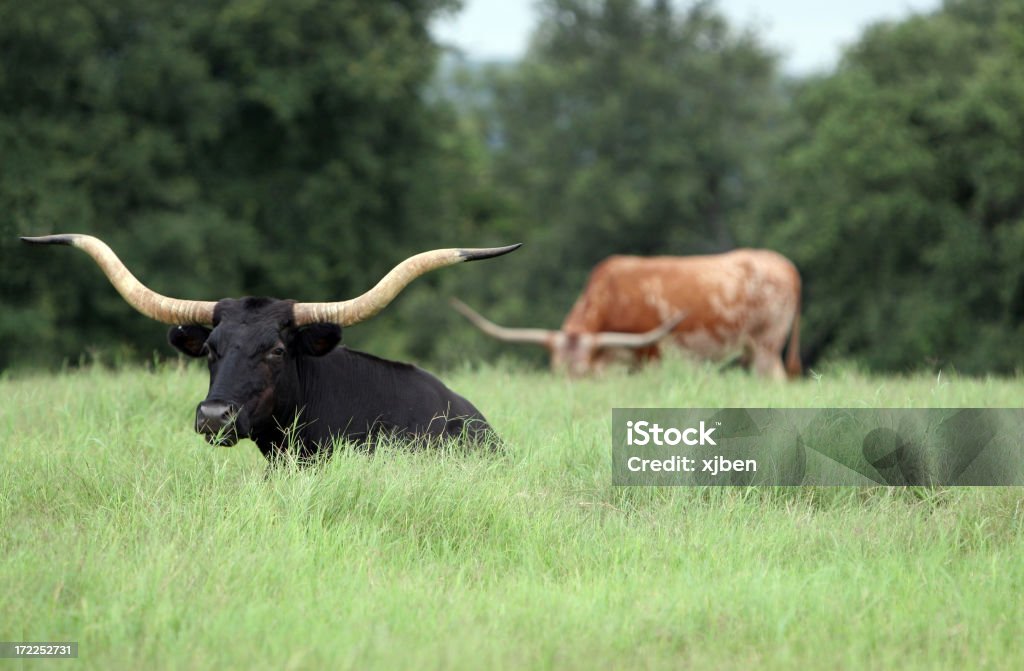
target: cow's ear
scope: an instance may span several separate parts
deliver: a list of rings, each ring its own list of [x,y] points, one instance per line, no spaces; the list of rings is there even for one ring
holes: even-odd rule
[[[209,328],[197,325],[178,325],[180,326],[171,327],[168,332],[168,342],[174,347],[185,354],[192,357],[197,357],[204,356],[203,348],[211,332]]]
[[[333,350],[341,340],[342,330],[339,325],[328,323],[316,323],[303,328],[299,329],[296,335],[296,343],[299,350],[302,354],[310,356],[322,356]]]

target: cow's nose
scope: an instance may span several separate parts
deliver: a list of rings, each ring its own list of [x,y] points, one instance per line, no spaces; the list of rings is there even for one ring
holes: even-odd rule
[[[231,404],[221,401],[204,401],[197,406],[196,417],[196,432],[208,435],[216,435],[232,424],[237,413],[236,409]]]

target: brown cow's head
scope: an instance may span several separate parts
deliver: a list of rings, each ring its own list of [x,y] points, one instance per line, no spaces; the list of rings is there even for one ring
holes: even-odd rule
[[[580,377],[595,371],[614,356],[614,350],[628,349],[635,350],[652,347],[676,328],[685,317],[685,313],[678,314],[654,329],[643,333],[600,332],[596,333],[524,328],[509,328],[498,326],[456,299],[452,299],[452,306],[486,334],[505,342],[523,343],[545,346],[550,354],[550,364],[552,371],[566,374],[572,377]]]

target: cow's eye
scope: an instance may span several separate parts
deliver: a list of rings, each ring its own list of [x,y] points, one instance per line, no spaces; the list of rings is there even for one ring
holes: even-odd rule
[[[284,355],[286,350],[282,347],[279,346],[272,349],[267,353],[267,358],[279,358]]]

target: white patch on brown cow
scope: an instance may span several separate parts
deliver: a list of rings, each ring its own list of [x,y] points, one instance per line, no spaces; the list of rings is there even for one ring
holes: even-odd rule
[[[723,347],[724,343],[712,332],[704,328],[697,328],[684,333],[677,333],[675,339],[685,349],[703,358],[718,359],[724,355],[727,348]]]
[[[662,322],[674,316],[675,312],[670,302],[666,297],[666,292],[662,279],[658,276],[653,276],[642,281],[640,285],[640,289],[644,304],[654,309],[657,313],[659,317],[659,321]]]
[[[735,300],[729,301],[718,295],[712,295],[707,299],[716,315],[722,320],[728,322],[736,322],[742,319],[747,312],[743,303]]]

